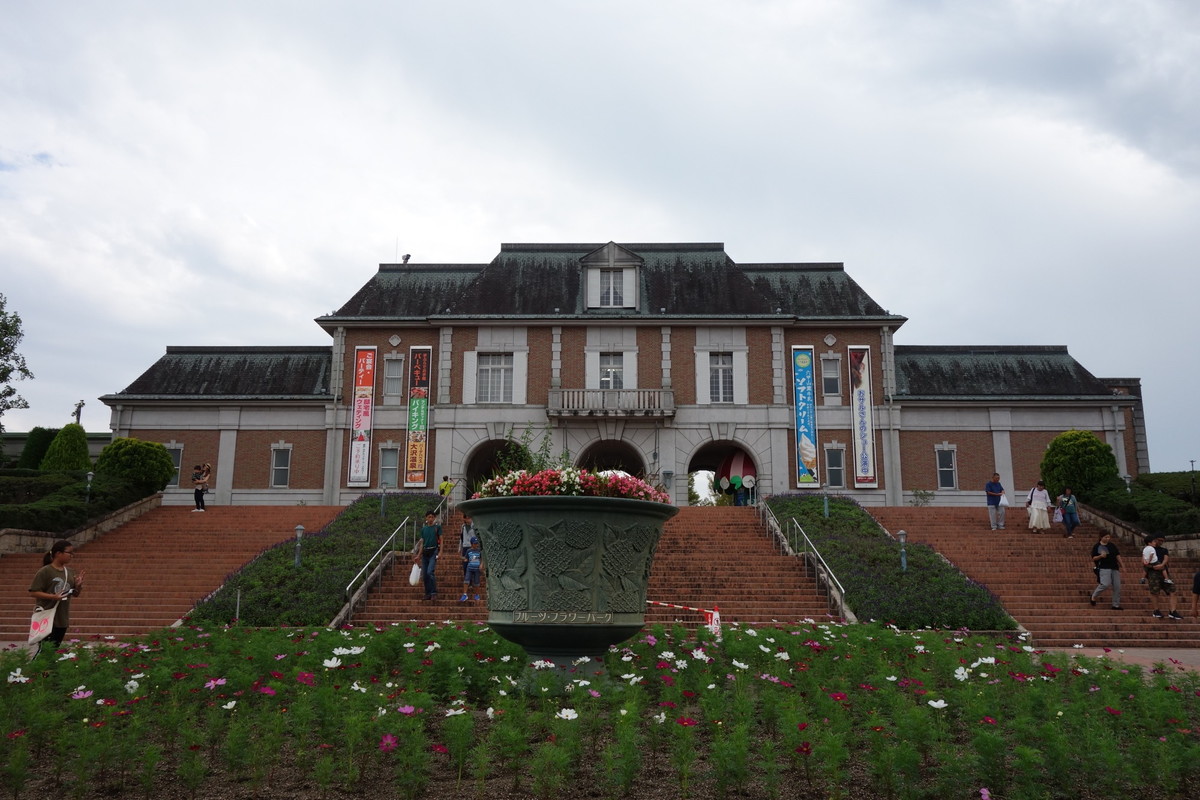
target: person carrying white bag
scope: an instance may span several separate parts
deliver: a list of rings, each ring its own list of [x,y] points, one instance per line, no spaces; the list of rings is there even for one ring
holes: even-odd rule
[[[40,611],[34,611],[34,617],[31,621],[30,644],[37,643],[40,654],[43,640],[51,643],[55,651],[64,639],[69,623],[70,598],[80,594],[84,581],[83,571],[72,573],[68,566],[73,559],[73,546],[67,539],[58,539],[43,559],[44,565],[35,575],[29,589],[30,595],[38,601]],[[54,610],[53,619],[48,631],[44,621],[45,611]]]

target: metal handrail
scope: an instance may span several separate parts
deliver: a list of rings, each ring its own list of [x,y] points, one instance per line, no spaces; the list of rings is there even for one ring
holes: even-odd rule
[[[357,580],[364,575],[371,566],[374,561],[390,544],[396,540],[397,535],[404,526],[408,524],[410,517],[406,517],[383,543],[380,547],[367,561],[345,588],[344,593],[345,598],[349,598],[351,589]]]
[[[765,502],[760,502],[757,507],[761,519],[786,554],[792,556],[802,555],[807,570],[811,566],[809,561],[815,561],[818,566],[814,567],[819,587],[824,579],[831,600],[836,603],[839,616],[844,619],[851,620],[853,615],[847,610],[845,603],[845,589],[833,571],[797,520],[793,516],[788,522],[793,532],[798,532],[804,548],[799,554],[792,548],[789,536],[783,529],[775,515]]]

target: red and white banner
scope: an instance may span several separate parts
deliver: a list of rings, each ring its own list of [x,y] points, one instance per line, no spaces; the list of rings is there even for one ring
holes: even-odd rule
[[[376,347],[356,347],[354,361],[354,379],[352,403],[351,438],[349,457],[348,486],[370,486],[370,460],[373,419],[374,391],[376,364]]]
[[[875,441],[873,421],[873,402],[869,346],[848,346],[849,375],[851,394],[851,417],[854,462],[853,466],[854,488],[878,488],[875,458]]]

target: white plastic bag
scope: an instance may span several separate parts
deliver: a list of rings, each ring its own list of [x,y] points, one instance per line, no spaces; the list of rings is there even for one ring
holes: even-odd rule
[[[410,585],[415,586],[420,583],[422,575],[422,569],[420,565],[414,563],[412,566],[409,577],[409,581]]]
[[[1009,500],[1006,494],[1002,493],[1000,497],[999,504],[1001,506],[1009,506],[1010,504]]]

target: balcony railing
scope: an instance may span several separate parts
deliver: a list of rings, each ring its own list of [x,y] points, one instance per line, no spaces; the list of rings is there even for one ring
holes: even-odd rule
[[[547,413],[551,417],[578,416],[630,416],[673,417],[675,413],[673,390],[649,389],[611,390],[595,389],[553,389],[549,391]]]

